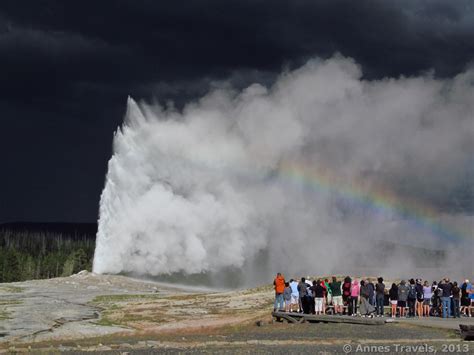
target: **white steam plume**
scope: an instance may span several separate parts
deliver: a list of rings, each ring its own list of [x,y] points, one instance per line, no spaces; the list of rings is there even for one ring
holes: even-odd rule
[[[241,282],[257,282],[279,270],[296,275],[335,272],[348,273],[361,265],[371,266],[376,274],[383,268],[401,276],[412,264],[403,251],[371,265],[376,240],[448,250],[462,246],[472,248],[472,201],[453,211],[453,197],[467,183],[467,195],[472,197],[469,183],[472,172],[474,129],[474,70],[468,70],[451,79],[439,80],[429,74],[420,77],[363,81],[359,67],[353,60],[337,56],[327,60],[312,60],[300,69],[282,74],[270,89],[255,83],[241,92],[227,88],[214,90],[200,100],[186,105],[182,111],[128,101],[128,109],[123,127],[117,131],[114,140],[114,153],[109,163],[105,187],[101,197],[99,226],[93,271],[100,273],[131,273],[144,275],[217,273],[244,269]],[[370,196],[377,196],[381,188],[399,196],[400,204],[415,200],[439,214],[430,218],[442,226],[443,233],[418,220],[425,217],[405,215],[370,202]],[[472,271],[472,261],[454,263],[452,270],[459,275]],[[284,167],[289,164],[303,167],[302,180],[288,174]],[[318,181],[318,174],[326,174],[325,185]],[[368,195],[367,204],[359,198]]]

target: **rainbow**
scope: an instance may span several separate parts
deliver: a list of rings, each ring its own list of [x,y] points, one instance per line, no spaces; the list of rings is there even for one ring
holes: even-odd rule
[[[389,189],[383,186],[377,186],[362,179],[355,179],[351,177],[349,185],[347,179],[343,179],[331,169],[325,166],[316,167],[312,164],[287,160],[280,162],[275,172],[279,179],[286,185],[297,187],[305,187],[316,193],[332,193],[353,204],[363,207],[369,207],[373,213],[383,216],[398,216],[420,229],[429,231],[441,241],[459,244],[463,242],[474,242],[474,236],[472,228],[465,230],[441,222],[440,213],[432,207],[412,198],[399,196]],[[211,159],[196,156],[189,160],[185,160],[189,164],[193,164],[196,168],[216,171],[224,169],[243,180],[260,180],[262,176],[266,174],[266,168],[260,171],[257,157],[253,158],[252,164],[217,164]],[[175,159],[183,159],[176,156]]]
[[[300,164],[293,162],[282,162],[279,167],[279,174],[291,183],[308,186],[313,190],[321,192],[330,192],[335,194],[354,203],[370,207],[373,212],[385,215],[398,215],[420,228],[429,230],[441,239],[448,242],[474,241],[474,236],[472,230],[466,232],[450,227],[449,229],[440,222],[440,214],[433,208],[416,200],[405,197],[402,199],[390,190],[381,186],[367,186],[367,182],[360,180],[351,180],[350,186],[328,168],[315,168],[308,164]]]

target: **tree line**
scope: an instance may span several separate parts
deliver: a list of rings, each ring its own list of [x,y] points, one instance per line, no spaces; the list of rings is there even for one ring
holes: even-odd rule
[[[3,228],[0,232],[0,282],[10,282],[50,278],[70,275],[85,269],[91,271],[95,244],[95,235],[54,231],[22,230]]]

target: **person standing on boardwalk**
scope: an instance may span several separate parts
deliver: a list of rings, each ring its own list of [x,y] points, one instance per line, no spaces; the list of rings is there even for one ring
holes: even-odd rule
[[[423,287],[423,314],[426,318],[430,316],[430,305],[431,299],[433,295],[432,288],[429,284],[428,281],[425,281]]]
[[[473,313],[474,309],[474,287],[472,283],[468,282],[466,289],[469,296],[470,304],[468,308],[468,312],[470,318],[471,317]]]
[[[357,280],[358,279],[354,279],[351,286],[351,303],[352,309],[351,307],[352,313],[350,314],[354,316],[358,314],[357,313],[358,300],[360,292],[360,288],[359,283]]]
[[[289,282],[285,282],[285,286],[283,294],[283,296],[285,304],[285,312],[290,312],[291,300],[291,288]]]
[[[298,282],[295,280],[291,279],[290,281],[291,293],[291,300],[290,311],[300,312],[301,308],[300,299],[299,300]]]
[[[370,305],[375,306],[376,302],[375,301],[375,286],[370,278],[368,278],[366,282],[366,285],[368,289],[369,294],[368,301]]]
[[[376,302],[377,316],[383,316],[384,314],[384,310],[385,290],[385,285],[383,282],[383,278],[379,277],[377,281],[378,281],[375,287],[376,298]]]
[[[361,279],[360,284],[360,314],[364,317],[368,316],[372,317],[375,310],[374,306],[370,304],[369,300],[370,296],[370,288],[367,281]]]
[[[300,304],[301,312],[302,312],[308,315],[309,311],[307,299],[307,288],[306,281],[304,277],[302,277],[300,282],[297,287],[300,299]]]
[[[334,308],[334,314],[342,314],[343,308],[342,290],[341,283],[340,281],[337,281],[336,277],[332,276],[332,282],[330,283],[329,288],[331,289],[333,306]]]
[[[461,317],[460,312],[461,289],[458,286],[457,282],[453,282],[452,291],[452,298],[454,314],[453,313],[454,318],[459,318]]]
[[[424,295],[424,291],[423,289],[422,280],[417,278],[415,287],[416,291],[416,308],[418,317],[422,317],[423,315],[423,309]]]
[[[342,286],[342,296],[344,304],[347,308],[347,314],[350,315],[352,314],[351,292],[351,288],[352,282],[351,278],[347,275]]]
[[[275,293],[274,311],[279,311],[285,309],[284,300],[283,295],[285,287],[285,280],[282,274],[278,272],[273,282]]]
[[[400,317],[404,317],[405,315],[405,309],[407,305],[408,291],[409,290],[406,284],[405,280],[401,280],[400,284],[398,287],[398,305]]]
[[[450,318],[451,316],[451,304],[452,288],[452,284],[450,283],[448,278],[445,278],[445,279],[441,281],[438,285],[438,286],[442,291],[441,295],[442,311],[442,317],[445,318]]]
[[[408,316],[411,317],[415,317],[416,297],[416,288],[415,281],[413,278],[409,280],[408,291],[407,301],[408,305]]]
[[[332,292],[329,286],[329,280],[326,278],[322,284],[322,285],[325,289],[325,297],[323,301],[323,314],[326,314],[326,306],[332,303]]]
[[[323,281],[319,280],[315,281],[313,281],[313,285],[311,288],[314,297],[315,309],[315,314],[318,315],[323,314],[324,300],[324,298],[326,293],[325,289],[323,285]]]
[[[470,315],[470,311],[469,306],[470,308],[470,302],[468,290],[469,281],[467,278],[461,286],[461,313],[463,313],[467,316],[469,317]]]
[[[315,314],[315,302],[314,295],[312,287],[314,284],[314,280],[312,284],[309,280],[306,280],[306,284],[307,290],[306,300],[308,307],[309,313],[314,314]]]
[[[397,313],[398,297],[398,286],[394,283],[393,282],[391,288],[389,291],[389,298],[391,306],[391,317],[394,318],[395,318]]]

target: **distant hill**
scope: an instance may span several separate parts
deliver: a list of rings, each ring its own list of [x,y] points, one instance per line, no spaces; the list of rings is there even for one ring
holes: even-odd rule
[[[61,234],[73,237],[89,238],[95,240],[98,228],[97,223],[78,223],[56,222],[9,222],[7,223],[0,223],[0,232],[11,232],[14,234],[20,233],[37,234],[41,234],[47,236]]]

